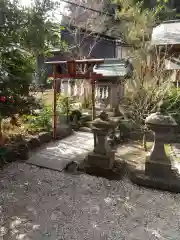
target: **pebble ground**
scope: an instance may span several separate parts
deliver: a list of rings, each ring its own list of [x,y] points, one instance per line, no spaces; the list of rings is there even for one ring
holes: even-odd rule
[[[30,240],[44,240],[48,239],[53,240],[180,240],[180,195],[171,193],[151,190],[136,186],[127,180],[119,181],[112,181],[87,175],[74,175],[41,168],[22,163],[15,162],[7,166],[0,173],[0,240],[9,240],[13,239]]]

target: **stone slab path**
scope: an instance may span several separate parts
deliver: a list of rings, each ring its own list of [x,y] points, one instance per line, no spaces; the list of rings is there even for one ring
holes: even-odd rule
[[[172,144],[171,148],[174,155],[175,156],[180,159],[180,143],[174,143],[176,144]]]
[[[59,172],[46,169],[23,163],[14,162],[6,167],[4,170],[0,170],[0,239],[3,240],[93,240],[180,240],[180,195],[166,192],[156,191],[139,187],[126,180],[120,181],[112,181],[87,175],[71,175],[63,172]]]
[[[31,154],[30,158],[28,159],[27,163],[30,164],[60,171],[62,171],[67,164],[67,163],[72,161],[73,160],[79,161],[83,160],[88,153],[89,152],[93,150],[93,135],[92,133],[80,132],[74,132],[74,134],[64,139],[57,141],[49,143]]]
[[[172,157],[175,161],[174,162],[174,166],[178,171],[180,175],[180,143],[174,143],[176,144],[172,144],[170,149],[171,151],[170,153]]]

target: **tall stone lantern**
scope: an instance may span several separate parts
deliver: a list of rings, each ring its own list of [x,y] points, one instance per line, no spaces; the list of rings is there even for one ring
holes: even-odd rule
[[[176,129],[177,124],[173,118],[168,115],[163,115],[160,111],[152,114],[146,118],[145,122],[148,128],[154,132],[154,141],[153,146],[151,150],[148,154],[146,158],[145,165],[145,169],[137,169],[131,173],[131,180],[135,183],[140,185],[158,189],[166,190],[167,191],[179,193],[180,191],[180,175],[177,169],[174,168],[171,159],[169,155],[165,150],[165,144],[171,141]]]
[[[152,114],[146,118],[145,122],[148,128],[154,132],[154,141],[153,146],[151,150],[147,156],[145,164],[145,174],[150,176],[164,178],[171,177],[172,173],[171,160],[165,150],[165,144],[170,142],[170,138],[174,135],[177,124],[175,120],[169,115],[164,115],[160,112],[157,112]]]
[[[107,169],[111,169],[113,166],[115,158],[115,153],[112,149],[108,141],[108,135],[111,130],[115,128],[115,123],[108,120],[108,114],[103,111],[99,116],[99,118],[95,119],[92,123],[92,130],[96,137],[96,144],[94,144],[94,151],[88,155],[87,161],[88,159],[88,164],[92,166],[96,166],[100,168]]]

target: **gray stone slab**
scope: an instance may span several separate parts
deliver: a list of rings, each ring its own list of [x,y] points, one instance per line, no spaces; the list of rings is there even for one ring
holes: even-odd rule
[[[69,161],[70,162],[74,160],[76,161],[80,161],[84,159],[87,155],[87,154],[93,150],[93,133],[75,132],[73,135],[61,140],[54,142],[52,142],[48,144],[39,150],[34,152],[27,161],[28,164],[30,164],[38,166],[55,170],[60,171],[62,171]]]

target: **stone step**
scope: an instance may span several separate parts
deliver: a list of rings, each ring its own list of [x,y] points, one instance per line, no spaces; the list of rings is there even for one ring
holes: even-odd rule
[[[66,138],[52,142],[49,143],[42,148],[37,151],[32,152],[31,155],[27,161],[28,164],[39,166],[56,170],[61,171],[63,170],[66,165],[72,161],[76,161],[79,162],[83,160],[84,160],[88,153],[92,151],[93,149],[94,144],[93,139],[93,135],[92,133],[84,132],[74,132],[74,134]]]

